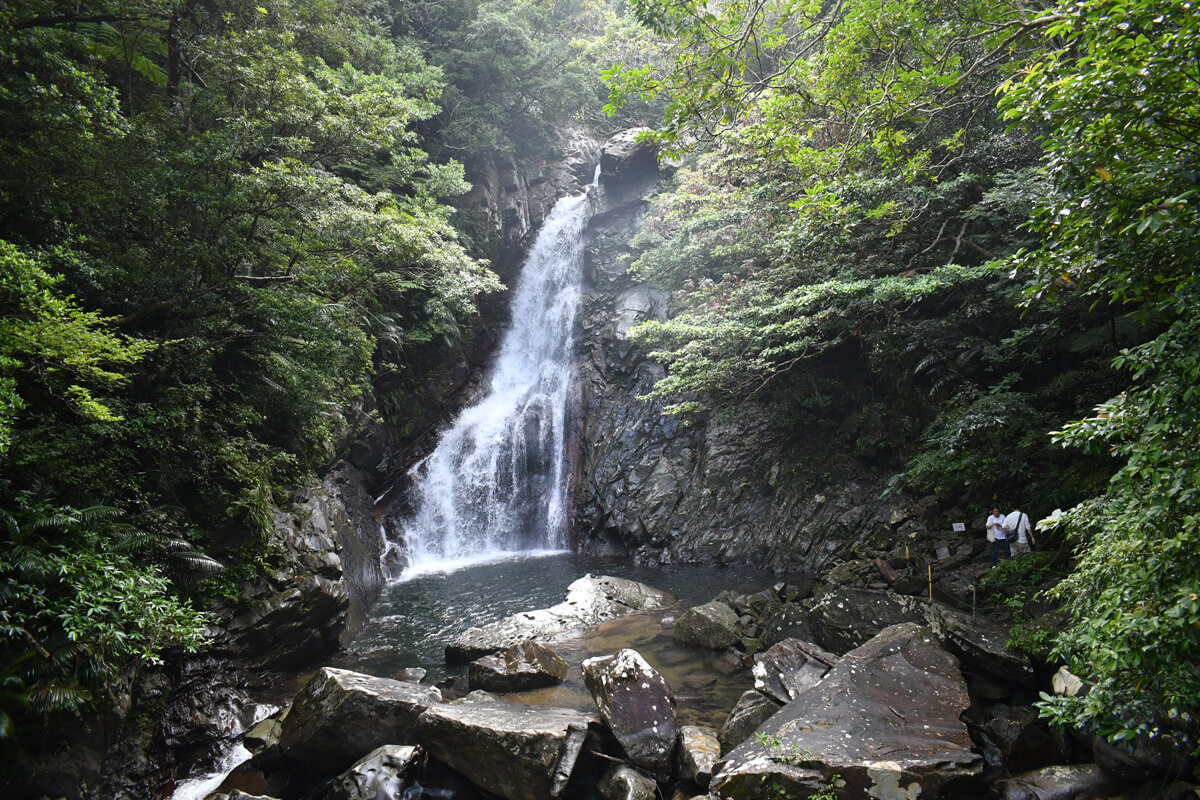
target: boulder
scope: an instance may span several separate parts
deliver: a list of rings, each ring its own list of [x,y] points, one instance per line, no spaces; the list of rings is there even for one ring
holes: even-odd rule
[[[601,795],[605,800],[657,800],[657,786],[654,781],[627,765],[615,765],[607,771],[596,787]]]
[[[554,685],[561,682],[566,676],[568,668],[567,662],[547,646],[531,641],[509,647],[500,653],[472,661],[468,670],[469,687],[473,690],[480,689],[491,692],[514,692]]]
[[[586,659],[582,666],[585,683],[592,695],[603,719],[622,747],[630,762],[662,778],[669,776],[677,735],[674,694],[667,681],[634,650],[622,649],[616,655]]]
[[[1012,684],[1031,690],[1036,687],[1036,680],[1030,660],[1027,655],[1009,650],[1007,646],[1009,631],[1007,627],[984,619],[972,619],[971,615],[941,604],[925,602],[913,597],[898,597],[897,602],[910,613],[919,617],[931,630],[946,649],[959,658],[965,672],[986,675],[1003,683]]]
[[[1113,795],[1120,791],[1122,786],[1106,775],[1096,764],[1078,764],[1053,766],[1003,779],[997,782],[993,788],[1002,800],[1072,800],[1083,797],[1103,797]]]
[[[741,696],[730,713],[719,734],[719,741],[722,752],[728,752],[743,742],[769,718],[783,707],[781,703],[756,690],[749,690]]]
[[[720,757],[721,751],[719,740],[715,732],[709,729],[696,726],[681,726],[678,748],[679,779],[696,785],[706,790],[710,783],[714,766]]]
[[[282,728],[282,722],[276,718],[268,718],[257,723],[253,726],[243,735],[242,744],[251,753],[255,755],[279,744]]]
[[[480,702],[460,705],[442,705],[429,708],[418,720],[419,741],[431,755],[465,777],[480,789],[508,800],[542,800],[559,796],[567,784],[588,739],[599,740],[600,722],[593,716],[569,710],[499,702]],[[595,740],[588,747],[598,747]]]
[[[768,647],[788,639],[799,639],[805,641],[812,641],[814,637],[809,621],[807,610],[801,606],[794,603],[788,603],[762,618],[762,642]]]
[[[738,610],[743,613],[749,613],[760,619],[765,618],[782,610],[784,604],[777,589],[771,588],[738,599]]]
[[[1056,695],[1073,697],[1080,696],[1084,690],[1084,685],[1082,679],[1070,672],[1065,665],[1060,667],[1051,679],[1052,689]]]
[[[952,780],[977,775],[983,759],[972,751],[972,742],[959,716],[971,704],[956,659],[941,647],[929,629],[909,623],[889,627],[864,645],[844,655],[819,684],[801,694],[761,725],[753,739],[742,743],[719,764],[709,791],[729,800],[761,797],[764,784],[773,782],[798,797],[822,790],[838,780],[839,796],[900,797],[936,797],[941,786]]]
[[[468,661],[498,652],[530,640],[546,642],[592,629],[602,622],[629,614],[663,606],[672,599],[671,595],[634,581],[608,576],[595,577],[588,575],[573,582],[568,588],[565,601],[550,608],[519,613],[485,626],[469,628],[446,647],[446,659],[452,662]]]
[[[990,717],[983,726],[990,738],[1001,751],[1005,768],[1012,773],[1028,772],[1048,765],[1056,758],[1056,750],[1048,725],[1041,721],[1038,711],[1031,706],[1010,707],[1004,704],[997,704],[992,707]]]
[[[836,653],[844,653],[865,643],[886,628],[900,623],[925,621],[921,612],[903,604],[898,596],[891,593],[839,587],[824,594],[811,610],[809,617],[817,643]]]
[[[421,759],[421,750],[413,746],[386,745],[371,752],[358,761],[336,779],[325,800],[401,800],[411,784],[409,777]]]
[[[810,643],[790,638],[775,645],[764,652],[756,655],[752,670],[755,680],[755,689],[781,703],[789,702],[822,679],[837,661],[838,657]]]
[[[724,603],[715,600],[692,608],[682,614],[676,622],[673,638],[676,643],[683,645],[692,645],[712,650],[724,650],[734,645],[739,639],[737,612]]]
[[[428,708],[441,703],[441,693],[435,688],[364,675],[350,671],[326,667],[317,672],[296,697],[282,724],[280,743],[283,754],[319,771],[339,772],[367,753],[385,744],[416,744],[416,719]]]
[[[1109,775],[1126,782],[1141,782],[1152,778],[1161,781],[1165,778],[1170,781],[1189,776],[1196,764],[1196,760],[1189,752],[1189,742],[1167,730],[1161,730],[1155,737],[1140,735],[1132,739],[1118,742],[1109,742],[1102,736],[1095,736],[1092,741],[1092,750],[1096,764]]]

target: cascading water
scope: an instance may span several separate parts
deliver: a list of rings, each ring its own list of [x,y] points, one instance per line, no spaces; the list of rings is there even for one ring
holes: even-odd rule
[[[477,404],[462,412],[431,454],[411,469],[413,516],[402,525],[403,546],[408,558],[402,575],[447,569],[512,553],[564,549],[566,516],[565,415],[570,379],[576,312],[580,299],[584,228],[593,210],[589,194],[561,199],[548,217],[523,268],[512,297],[511,322],[500,343],[487,395]],[[387,566],[395,552],[384,555]]]

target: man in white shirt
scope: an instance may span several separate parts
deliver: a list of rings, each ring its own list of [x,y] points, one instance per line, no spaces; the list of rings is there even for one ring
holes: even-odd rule
[[[993,569],[997,566],[1000,547],[1004,547],[1006,558],[1011,559],[1012,555],[1011,548],[1007,538],[1004,525],[1005,517],[1000,515],[1000,510],[996,506],[988,518],[985,526],[993,538],[991,564]]]
[[[1036,540],[1032,533],[1032,527],[1028,515],[1016,507],[1005,517],[1003,525],[1007,538],[1011,540],[1011,550],[1015,553],[1019,554],[1031,552],[1032,545],[1036,544]]]

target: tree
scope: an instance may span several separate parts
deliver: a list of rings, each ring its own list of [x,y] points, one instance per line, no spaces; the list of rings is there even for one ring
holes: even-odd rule
[[[187,579],[218,569],[199,547],[240,570],[260,560],[276,502],[327,462],[373,403],[371,378],[444,331],[468,326],[478,294],[499,288],[495,276],[461,246],[447,200],[467,189],[461,165],[433,162],[418,145],[415,127],[436,113],[442,74],[387,35],[368,4],[275,0],[258,4],[125,0],[8,3],[0,15],[0,311],[0,520],[0,590],[4,591],[0,681],[17,703],[68,708],[101,699],[118,670],[198,646],[203,621],[182,598],[201,591]]]
[[[1200,47],[1200,21],[1188,2],[1096,0],[1058,7],[1056,23],[1046,29],[1045,55],[1011,80],[1001,104],[1012,122],[1045,129],[1043,170],[1053,187],[1036,211],[1032,224],[1043,240],[1015,261],[1018,267],[1036,276],[1039,292],[1050,296],[1077,293],[1094,301],[1115,303],[1160,326],[1159,336],[1121,354],[1113,364],[1130,376],[1127,390],[1097,407],[1093,416],[1064,426],[1056,437],[1063,445],[1111,454],[1120,466],[1105,492],[1071,509],[1058,520],[1079,542],[1078,569],[1055,592],[1071,608],[1075,624],[1058,640],[1059,651],[1093,688],[1082,698],[1044,698],[1043,708],[1055,719],[1124,739],[1141,733],[1175,735],[1196,753],[1200,749],[1200,463],[1197,458],[1200,322],[1200,269],[1195,243],[1200,224],[1197,200],[1200,160],[1200,73],[1194,55]]]

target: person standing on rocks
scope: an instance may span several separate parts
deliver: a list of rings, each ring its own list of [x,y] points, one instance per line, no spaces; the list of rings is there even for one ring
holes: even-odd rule
[[[997,566],[1000,547],[1003,543],[1006,558],[1011,560],[1012,554],[1010,545],[1008,541],[1004,524],[1006,518],[1000,514],[999,507],[995,507],[987,520],[986,525],[993,543],[991,559],[991,565],[993,569]]]
[[[1011,551],[1017,554],[1029,553],[1036,542],[1028,515],[1018,508],[1014,508],[1004,519],[1004,528],[1007,540],[1011,542]]]

